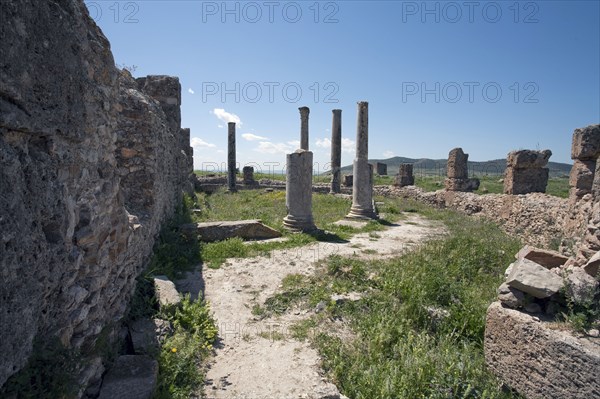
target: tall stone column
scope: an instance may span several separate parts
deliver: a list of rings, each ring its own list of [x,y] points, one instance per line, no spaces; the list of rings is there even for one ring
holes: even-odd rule
[[[309,150],[309,130],[308,126],[309,112],[310,112],[308,107],[300,107],[299,109],[301,117],[301,143],[300,148],[307,151]]]
[[[313,156],[312,152],[300,149],[291,154],[287,154],[286,196],[286,201],[287,215],[282,222],[286,228],[293,231],[304,231],[304,232],[316,230],[313,219],[312,212],[312,178]]]
[[[228,187],[228,191],[233,192],[237,192],[236,185],[236,139],[235,135],[236,131],[236,126],[235,122],[228,122],[228,168],[227,175]]]
[[[358,102],[357,132],[356,139],[356,155],[353,166],[353,201],[351,209],[347,217],[361,219],[374,219],[378,218],[374,208],[372,192],[372,169],[368,162],[368,102]]]
[[[331,152],[331,169],[332,173],[330,193],[340,193],[341,191],[341,150],[341,114],[342,110],[338,109],[331,110],[333,114],[332,127]]]

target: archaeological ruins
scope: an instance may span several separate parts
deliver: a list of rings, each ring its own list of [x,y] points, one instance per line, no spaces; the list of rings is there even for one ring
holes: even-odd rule
[[[101,353],[86,351],[101,339],[116,347],[122,341],[137,347],[136,327],[123,324],[138,279],[147,269],[160,232],[187,194],[227,191],[226,198],[235,198],[245,191],[285,195],[285,216],[276,230],[257,219],[183,224],[177,234],[199,237],[204,243],[233,239],[274,239],[308,233],[317,238],[323,228],[313,215],[313,197],[317,193],[328,199],[344,198],[349,204],[343,222],[373,224],[382,217],[375,196],[412,199],[437,208],[446,208],[495,222],[506,232],[527,244],[508,265],[497,299],[487,309],[484,344],[486,366],[509,388],[528,398],[600,398],[600,338],[592,332],[580,336],[555,328],[552,320],[566,309],[565,294],[584,305],[595,302],[600,274],[600,124],[573,129],[568,199],[548,195],[550,150],[517,150],[507,154],[501,194],[478,194],[481,182],[469,168],[469,155],[457,147],[449,151],[445,173],[436,191],[426,191],[415,185],[414,164],[369,163],[369,102],[357,101],[355,151],[351,173],[343,173],[342,158],[342,109],[332,109],[329,182],[315,183],[314,155],[309,148],[309,107],[300,107],[300,147],[286,154],[285,181],[261,178],[260,170],[248,165],[238,166],[236,155],[236,122],[228,122],[225,172],[196,176],[189,129],[181,126],[182,88],[178,77],[158,75],[134,78],[128,70],[116,68],[108,40],[91,18],[83,0],[2,2],[3,21],[0,66],[0,258],[0,387],[26,367],[37,342],[56,342],[87,354],[78,369],[77,398],[113,398],[123,394],[109,381],[120,378]],[[119,356],[113,363],[128,370],[144,369],[151,376],[142,397],[151,397],[159,370],[155,359],[138,353]],[[180,299],[174,284],[164,276],[155,276],[159,307]],[[387,186],[374,183],[383,177],[391,179]],[[345,398],[339,392],[326,398]]]

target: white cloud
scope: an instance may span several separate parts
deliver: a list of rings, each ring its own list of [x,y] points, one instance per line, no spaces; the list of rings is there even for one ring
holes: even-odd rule
[[[230,113],[220,108],[215,108],[212,112],[216,117],[222,121],[227,123],[230,122],[235,122],[238,127],[243,125],[242,124],[241,119],[236,114]]]
[[[249,141],[268,140],[268,139],[269,138],[260,136],[250,133],[246,133],[242,134],[242,136],[245,140]]]
[[[200,138],[196,137],[192,137],[191,140],[191,146],[197,148],[213,148],[217,146],[215,144],[209,143]]]
[[[224,126],[219,124],[219,125],[216,126],[219,128],[224,128]]]
[[[194,90],[193,90],[190,88],[188,88],[188,92],[191,94],[195,94]]]
[[[341,147],[342,145],[342,152],[350,153],[354,153],[355,151],[355,143],[354,141],[347,138],[342,138]],[[328,138],[325,138],[321,139],[317,139],[316,142],[317,147],[325,148],[326,149],[330,149],[331,147],[331,140]]]
[[[396,154],[392,151],[384,151],[383,154],[384,157],[389,158],[396,156],[394,155]]]
[[[300,141],[298,140],[291,140],[293,141],[289,141],[286,143],[294,148],[300,148]]]
[[[258,147],[253,150],[255,151],[267,154],[286,154],[290,153],[294,151],[293,147],[288,144],[282,143],[274,143],[266,141],[261,141]]]

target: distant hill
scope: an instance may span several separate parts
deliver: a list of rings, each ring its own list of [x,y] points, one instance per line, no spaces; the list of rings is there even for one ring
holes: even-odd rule
[[[394,175],[398,173],[399,165],[403,163],[408,163],[413,164],[413,172],[415,176],[422,176],[426,175],[437,176],[446,176],[446,171],[447,159],[431,159],[425,158],[419,159],[415,159],[403,157],[395,157],[387,159],[375,159],[369,160],[370,163],[381,162],[387,164],[388,175]],[[506,167],[506,158],[480,162],[468,161],[469,175],[483,176],[488,175],[502,175]],[[550,177],[564,177],[569,175],[572,165],[563,163],[549,162],[547,167],[550,168]],[[352,165],[348,165],[341,168],[343,174],[352,174]]]

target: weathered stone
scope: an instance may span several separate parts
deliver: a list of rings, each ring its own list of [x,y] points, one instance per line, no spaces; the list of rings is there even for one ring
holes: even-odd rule
[[[0,353],[0,386],[26,364],[36,336],[41,343],[51,343],[55,337],[72,349],[91,346],[102,330],[112,340],[117,338],[110,328],[124,316],[138,276],[146,265],[162,223],[171,216],[184,188],[180,183],[189,178],[190,169],[181,170],[182,163],[188,162],[189,142],[181,133],[180,104],[180,85],[177,78],[156,76],[135,79],[128,73],[117,69],[107,40],[90,17],[83,0],[22,0],[0,2],[0,92],[0,238]],[[102,373],[100,368],[83,367],[82,383],[95,380],[90,373]]]
[[[590,306],[592,304],[594,297],[597,293],[598,289],[598,281],[586,272],[583,268],[578,267],[574,267],[566,270],[566,295],[577,304]]]
[[[478,189],[480,185],[480,180],[475,178],[469,179],[445,178],[444,183],[445,189],[448,191],[469,192],[474,191]]]
[[[341,119],[341,109],[335,109],[331,111],[333,115],[332,128],[331,151],[331,171],[332,175],[330,193],[336,194],[341,192],[340,182],[341,184],[341,140],[342,136]]]
[[[117,358],[117,359],[105,377],[101,389],[99,399],[150,399],[154,392],[156,385],[158,373],[158,362],[146,356],[129,355],[125,355]]]
[[[176,288],[174,283],[165,276],[155,276],[154,279],[155,291],[160,307],[164,306],[177,305],[182,300]]]
[[[129,332],[133,348],[135,354],[140,355],[148,354],[152,355],[157,353],[159,348],[159,343],[156,331],[156,326],[153,320],[147,319],[140,319],[132,322],[129,326]]]
[[[510,152],[507,157],[507,168],[520,169],[537,169],[544,168],[547,164],[552,154],[550,150],[537,151],[531,150],[521,150]]]
[[[555,251],[539,249],[531,246],[525,245],[515,256],[516,260],[523,259],[527,259],[540,265],[546,267],[544,268],[550,269],[564,265],[567,262],[568,258]]]
[[[310,111],[308,107],[301,107],[299,108],[301,119],[301,132],[300,149],[307,151],[309,150],[309,113]]]
[[[300,149],[291,154],[287,154],[286,199],[287,216],[284,219],[283,223],[286,228],[293,231],[312,231],[316,229],[313,219],[312,212],[312,168],[313,156],[312,152]]]
[[[254,168],[250,166],[247,166],[243,167],[243,184],[247,186],[251,186],[258,185],[258,183],[254,178]]]
[[[529,313],[540,313],[542,310],[541,306],[537,303],[533,302],[530,302],[524,306],[524,310]]]
[[[348,187],[352,187],[353,185],[353,176],[352,174],[348,174],[343,176],[343,182],[344,186]]]
[[[381,176],[386,176],[387,174],[387,164],[379,162],[376,162],[376,173]]]
[[[468,179],[468,155],[463,152],[462,148],[455,148],[450,151],[447,163],[447,177],[455,179]]]
[[[563,280],[558,276],[539,264],[526,259],[522,259],[516,261],[506,282],[510,286],[538,298],[546,298],[558,292],[563,286]]]
[[[187,233],[185,234],[195,233],[201,241],[208,242],[222,241],[231,238],[238,237],[247,240],[254,240],[267,239],[281,237],[280,232],[265,225],[259,220],[244,220],[240,221],[225,221],[205,222],[194,224],[181,225],[181,229]]]
[[[584,271],[588,274],[593,277],[597,277],[600,267],[600,252],[596,252],[596,254],[590,258],[590,259],[583,267]]]
[[[407,186],[414,185],[413,166],[412,164],[402,163],[404,164],[400,164],[398,174],[395,179],[394,185],[396,186],[403,187]]]
[[[504,193],[516,195],[521,194],[526,194],[536,192],[544,193],[546,190],[549,174],[549,168],[535,169],[522,169],[506,168],[506,175],[504,181]]]
[[[600,155],[600,124],[590,125],[584,128],[579,128],[575,129],[572,138],[571,158],[581,160],[596,160]]]
[[[591,193],[592,191],[596,166],[596,161],[585,161],[575,160],[570,173],[569,183],[570,187],[570,198],[580,198],[587,194]]]
[[[512,287],[505,283],[504,283],[497,289],[498,296],[498,300],[504,305],[514,309],[524,306],[525,294],[519,290]]]
[[[372,181],[373,173],[372,167],[368,162],[368,102],[358,102],[358,110],[356,144],[356,156],[353,167],[353,198],[351,210],[347,216],[348,218],[363,219],[376,219],[377,215],[374,208],[372,195],[373,191]]]
[[[484,345],[485,356],[487,367],[504,382],[523,396],[533,399],[555,398],[560,399],[584,399],[600,397],[600,380],[597,375],[600,368],[600,342],[575,338],[570,333],[552,328],[531,315],[503,307],[499,302],[492,303],[487,311]]]
[[[228,191],[233,192],[237,191],[236,184],[236,174],[237,170],[236,155],[236,126],[235,122],[228,122],[228,168],[227,173]]]

